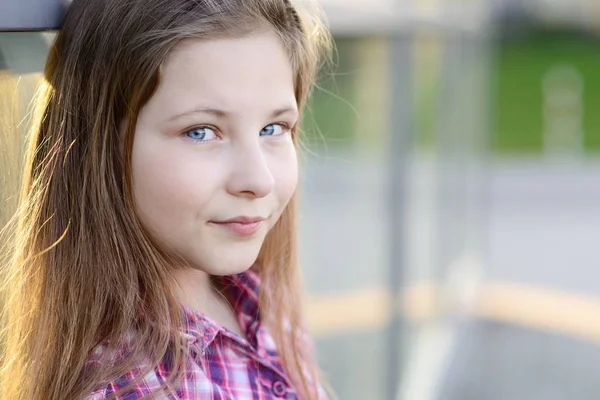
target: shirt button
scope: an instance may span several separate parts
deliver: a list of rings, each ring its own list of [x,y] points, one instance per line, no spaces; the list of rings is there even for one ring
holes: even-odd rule
[[[273,383],[272,388],[273,393],[278,397],[283,397],[285,396],[287,392],[285,384],[281,381],[278,380]]]

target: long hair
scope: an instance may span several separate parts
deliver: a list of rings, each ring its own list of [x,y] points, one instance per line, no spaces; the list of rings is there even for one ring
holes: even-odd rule
[[[206,39],[242,37],[257,30],[273,29],[286,47],[295,76],[295,95],[300,110],[307,100],[321,61],[326,59],[331,39],[317,8],[300,7],[283,0],[73,0],[61,28],[49,52],[38,102],[36,121],[29,136],[18,211],[5,232],[6,249],[3,265],[3,347],[0,374],[0,395],[3,400],[56,400],[80,398],[102,382],[122,376],[141,359],[150,360],[148,371],[171,352],[174,366],[164,387],[176,382],[184,371],[186,346],[174,338],[180,327],[180,307],[170,287],[173,257],[159,248],[141,226],[134,209],[131,179],[131,155],[137,115],[159,85],[161,67],[174,47],[183,40],[193,38]],[[303,346],[303,320],[297,260],[295,196],[266,238],[254,268],[262,278],[260,309],[280,351],[285,368],[305,399],[315,398],[318,377],[312,353]],[[91,353],[101,344],[109,344],[99,368],[88,368]],[[117,353],[126,342],[127,353]],[[129,337],[133,327],[136,337]]]

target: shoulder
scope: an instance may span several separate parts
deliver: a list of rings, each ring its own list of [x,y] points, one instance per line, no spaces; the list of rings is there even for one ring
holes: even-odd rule
[[[117,379],[105,383],[83,397],[84,400],[98,400],[110,397],[116,400],[132,400],[141,398],[154,393],[163,393],[165,392],[157,392],[161,385],[162,378],[157,372],[156,368],[142,376],[142,368],[136,367]],[[152,398],[168,399],[165,393],[163,397],[154,397]],[[115,392],[119,395],[114,396]]]
[[[205,398],[211,398],[215,389],[210,376],[206,374],[204,366],[198,363],[192,353],[186,351],[184,355],[184,364],[177,380],[166,387],[161,387],[168,381],[173,370],[173,354],[169,351],[158,364],[154,365],[147,359],[140,360],[133,365],[135,366],[115,379],[110,378],[97,386],[83,397],[84,400],[98,400],[102,399],[125,400],[150,399],[157,400],[179,400]]]
[[[178,400],[211,398],[216,393],[214,383],[199,367],[191,366],[190,370],[186,369],[180,379],[173,385],[167,388],[160,388],[167,380],[169,376],[169,370],[161,363],[145,374],[141,368],[135,368],[119,378],[103,384],[84,396],[82,400],[101,400],[109,398],[115,400],[136,400],[141,399],[166,400]]]
[[[157,365],[151,366],[149,359],[141,355],[132,364],[130,367],[125,367],[126,371],[116,378],[109,378],[100,383],[90,392],[83,396],[83,400],[93,400],[109,398],[116,400],[135,400],[150,395],[155,395],[150,398],[157,399],[166,399],[175,398],[167,396],[165,392],[158,391],[168,376],[170,371],[163,360]],[[124,362],[124,355],[127,351],[127,345],[123,345],[116,351],[108,349],[106,345],[100,345],[96,349],[86,364],[86,369],[98,371],[103,370],[102,374],[110,374],[109,370],[113,369],[118,364]]]

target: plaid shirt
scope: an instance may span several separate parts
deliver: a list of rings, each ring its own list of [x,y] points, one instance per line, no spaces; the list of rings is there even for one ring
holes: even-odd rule
[[[211,400],[244,400],[299,399],[299,396],[285,373],[273,339],[258,317],[258,292],[259,282],[258,275],[250,270],[240,274],[223,277],[227,290],[226,294],[233,307],[242,330],[246,333],[246,338],[242,338],[201,313],[182,305],[185,316],[182,336],[191,343],[187,361],[187,369],[174,395],[161,394],[160,399]],[[134,400],[150,393],[164,383],[170,370],[162,361],[131,390],[117,398],[117,400]],[[108,395],[123,387],[139,375],[144,368],[139,367],[84,397],[85,400],[103,399]],[[324,390],[320,388],[319,399],[327,399]]]

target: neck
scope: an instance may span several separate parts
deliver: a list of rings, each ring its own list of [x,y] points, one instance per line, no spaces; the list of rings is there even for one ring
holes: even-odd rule
[[[174,272],[175,287],[174,290],[179,301],[195,310],[200,312],[216,321],[225,327],[243,337],[243,334],[232,308],[224,296],[217,291],[211,283],[210,275],[202,271],[189,268],[187,269],[181,269]]]
[[[191,307],[201,311],[207,307],[207,303],[213,298],[213,290],[210,279],[210,275],[200,270],[189,268],[184,269],[179,269],[174,272],[173,275],[175,282],[175,293],[180,302]]]

